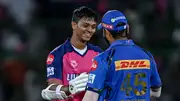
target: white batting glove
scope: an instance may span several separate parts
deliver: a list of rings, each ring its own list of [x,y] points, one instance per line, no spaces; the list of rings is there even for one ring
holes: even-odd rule
[[[48,100],[58,100],[56,99],[63,100],[68,98],[68,97],[64,91],[60,91],[60,90],[63,85],[58,85],[56,89],[56,91],[50,90],[48,89],[52,86],[56,84],[52,84],[50,85],[46,88],[47,89],[42,90],[41,95],[43,99]]]
[[[88,74],[86,73],[82,73],[74,79],[70,81],[69,82],[69,91],[71,94],[75,94],[79,92],[85,91],[88,80]]]

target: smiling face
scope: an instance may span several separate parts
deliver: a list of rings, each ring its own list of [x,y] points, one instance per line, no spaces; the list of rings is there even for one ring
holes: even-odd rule
[[[78,38],[82,41],[85,42],[89,41],[94,34],[95,33],[97,24],[96,21],[95,22],[93,18],[84,18],[80,19],[76,24],[76,22],[72,22],[72,26],[73,30]]]

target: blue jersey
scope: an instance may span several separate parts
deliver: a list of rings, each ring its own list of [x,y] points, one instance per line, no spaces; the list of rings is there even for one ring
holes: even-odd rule
[[[106,97],[107,101],[150,101],[150,88],[153,87],[159,87],[161,86],[161,82],[157,69],[155,61],[152,55],[147,51],[141,48],[134,44],[132,40],[118,40],[114,42],[113,42],[109,48],[107,50],[96,57],[94,59],[91,73],[89,74],[89,78],[87,86],[87,90],[90,90],[99,93],[99,94],[104,96],[105,93]],[[101,100],[103,98],[100,98],[99,101]]]

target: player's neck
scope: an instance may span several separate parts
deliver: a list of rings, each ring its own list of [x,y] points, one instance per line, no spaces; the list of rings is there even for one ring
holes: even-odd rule
[[[78,49],[83,49],[87,46],[87,42],[83,42],[76,37],[74,36],[73,35],[70,41],[71,44]]]
[[[119,37],[115,39],[111,39],[113,40],[109,42],[112,44],[114,41],[119,40],[128,40],[128,38],[126,37]]]
[[[127,40],[129,38],[125,37],[119,37],[119,38],[115,40]]]

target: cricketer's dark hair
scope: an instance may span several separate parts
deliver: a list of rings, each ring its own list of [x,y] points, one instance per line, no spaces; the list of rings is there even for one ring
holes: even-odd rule
[[[109,30],[109,31],[115,39],[119,38],[120,37],[127,37],[128,39],[132,39],[131,38],[128,32],[128,28],[125,29],[120,31],[115,31]],[[126,25],[127,24],[121,22],[117,24],[116,27],[118,27]]]
[[[86,6],[82,6],[78,8],[73,11],[72,21],[76,22],[77,23],[80,19],[85,18],[90,18],[94,19],[95,22],[97,22],[98,18],[96,12],[90,8],[89,8]]]

